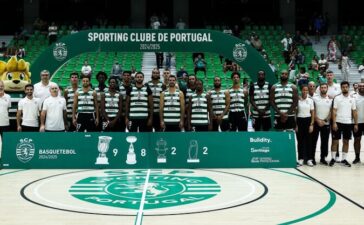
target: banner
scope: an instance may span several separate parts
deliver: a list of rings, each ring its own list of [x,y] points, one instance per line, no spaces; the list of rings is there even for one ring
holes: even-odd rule
[[[257,71],[264,70],[266,74],[266,80],[273,84],[277,80],[275,75],[261,54],[246,41],[219,31],[190,29],[183,30],[165,29],[156,30],[144,29],[97,29],[93,30],[86,30],[73,34],[65,36],[44,50],[41,54],[31,66],[32,78],[33,83],[40,81],[40,72],[45,69],[49,70],[51,74],[74,57],[86,52],[192,52],[215,53],[236,62],[240,66],[248,73],[253,81],[257,81]]]
[[[74,169],[121,168],[125,169],[144,168],[292,168],[296,166],[295,142],[294,133],[288,132],[207,132],[195,133],[191,132],[163,133],[73,133],[5,132],[3,138],[2,167],[6,169],[28,168],[33,169]]]

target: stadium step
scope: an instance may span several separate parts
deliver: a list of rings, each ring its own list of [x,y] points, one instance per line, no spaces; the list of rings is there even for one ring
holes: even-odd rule
[[[328,52],[327,49],[327,44],[329,41],[331,37],[330,35],[325,35],[327,36],[322,36],[321,39],[320,43],[314,43],[312,47],[314,51],[316,51],[319,58],[321,54],[325,54],[326,57]],[[360,75],[358,72],[358,65],[352,60],[350,60],[351,67],[350,69],[349,76],[349,80],[350,84],[360,82]],[[334,72],[337,83],[340,83],[343,79],[341,71],[338,67],[338,64],[333,62],[329,62],[329,70],[331,70]],[[338,50],[338,59],[341,54],[340,50],[339,52]],[[313,36],[311,40],[315,40]],[[305,59],[310,61],[313,59]]]
[[[145,76],[144,81],[147,82],[151,80],[152,69],[157,67],[156,58],[156,56],[154,52],[146,52],[143,54],[142,65],[142,72],[143,72]],[[173,54],[171,61],[171,66],[170,68],[171,74],[176,74],[176,70],[175,55]],[[163,81],[163,77],[162,74],[165,68],[166,64],[166,53],[164,53],[164,57],[163,66],[160,70],[161,74],[161,81]]]

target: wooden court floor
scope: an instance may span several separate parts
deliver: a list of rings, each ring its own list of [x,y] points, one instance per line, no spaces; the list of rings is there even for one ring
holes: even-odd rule
[[[355,224],[362,225],[364,220],[364,163],[348,168],[338,165],[331,167],[319,165],[313,168],[305,166],[295,169],[253,169],[165,170],[0,170],[0,225],[37,225],[41,224],[54,225],[80,225],[119,224],[168,225],[205,224],[212,225],[251,224]],[[351,152],[350,161],[354,158]]]

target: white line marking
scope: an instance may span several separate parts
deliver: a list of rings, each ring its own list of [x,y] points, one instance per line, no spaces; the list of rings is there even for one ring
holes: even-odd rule
[[[148,169],[145,182],[143,190],[143,192],[138,213],[137,215],[137,219],[136,220],[135,225],[141,225],[141,223],[143,215],[143,210],[145,201],[146,193],[147,192],[149,179],[150,173],[150,171],[152,170]]]

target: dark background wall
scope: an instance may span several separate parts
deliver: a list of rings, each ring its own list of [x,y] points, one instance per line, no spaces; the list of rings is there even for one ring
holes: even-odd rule
[[[293,31],[297,29],[304,31],[310,28],[313,18],[317,15],[327,15],[330,23],[329,33],[339,32],[342,25],[354,25],[363,24],[363,9],[361,5],[361,1],[353,0],[259,0],[189,0],[185,1],[175,0],[74,0],[1,0],[2,16],[0,20],[0,34],[14,34],[23,26],[30,28],[37,17],[49,22],[53,21],[59,24],[76,24],[81,27],[84,21],[91,25],[101,21],[107,21],[107,24],[134,27],[149,27],[149,18],[154,13],[159,15],[165,14],[168,18],[168,28],[174,27],[179,17],[188,23],[190,28],[203,28],[207,25],[225,25],[232,26],[236,24],[243,26],[249,20],[255,24],[269,24],[273,25],[280,24],[287,30]]]

